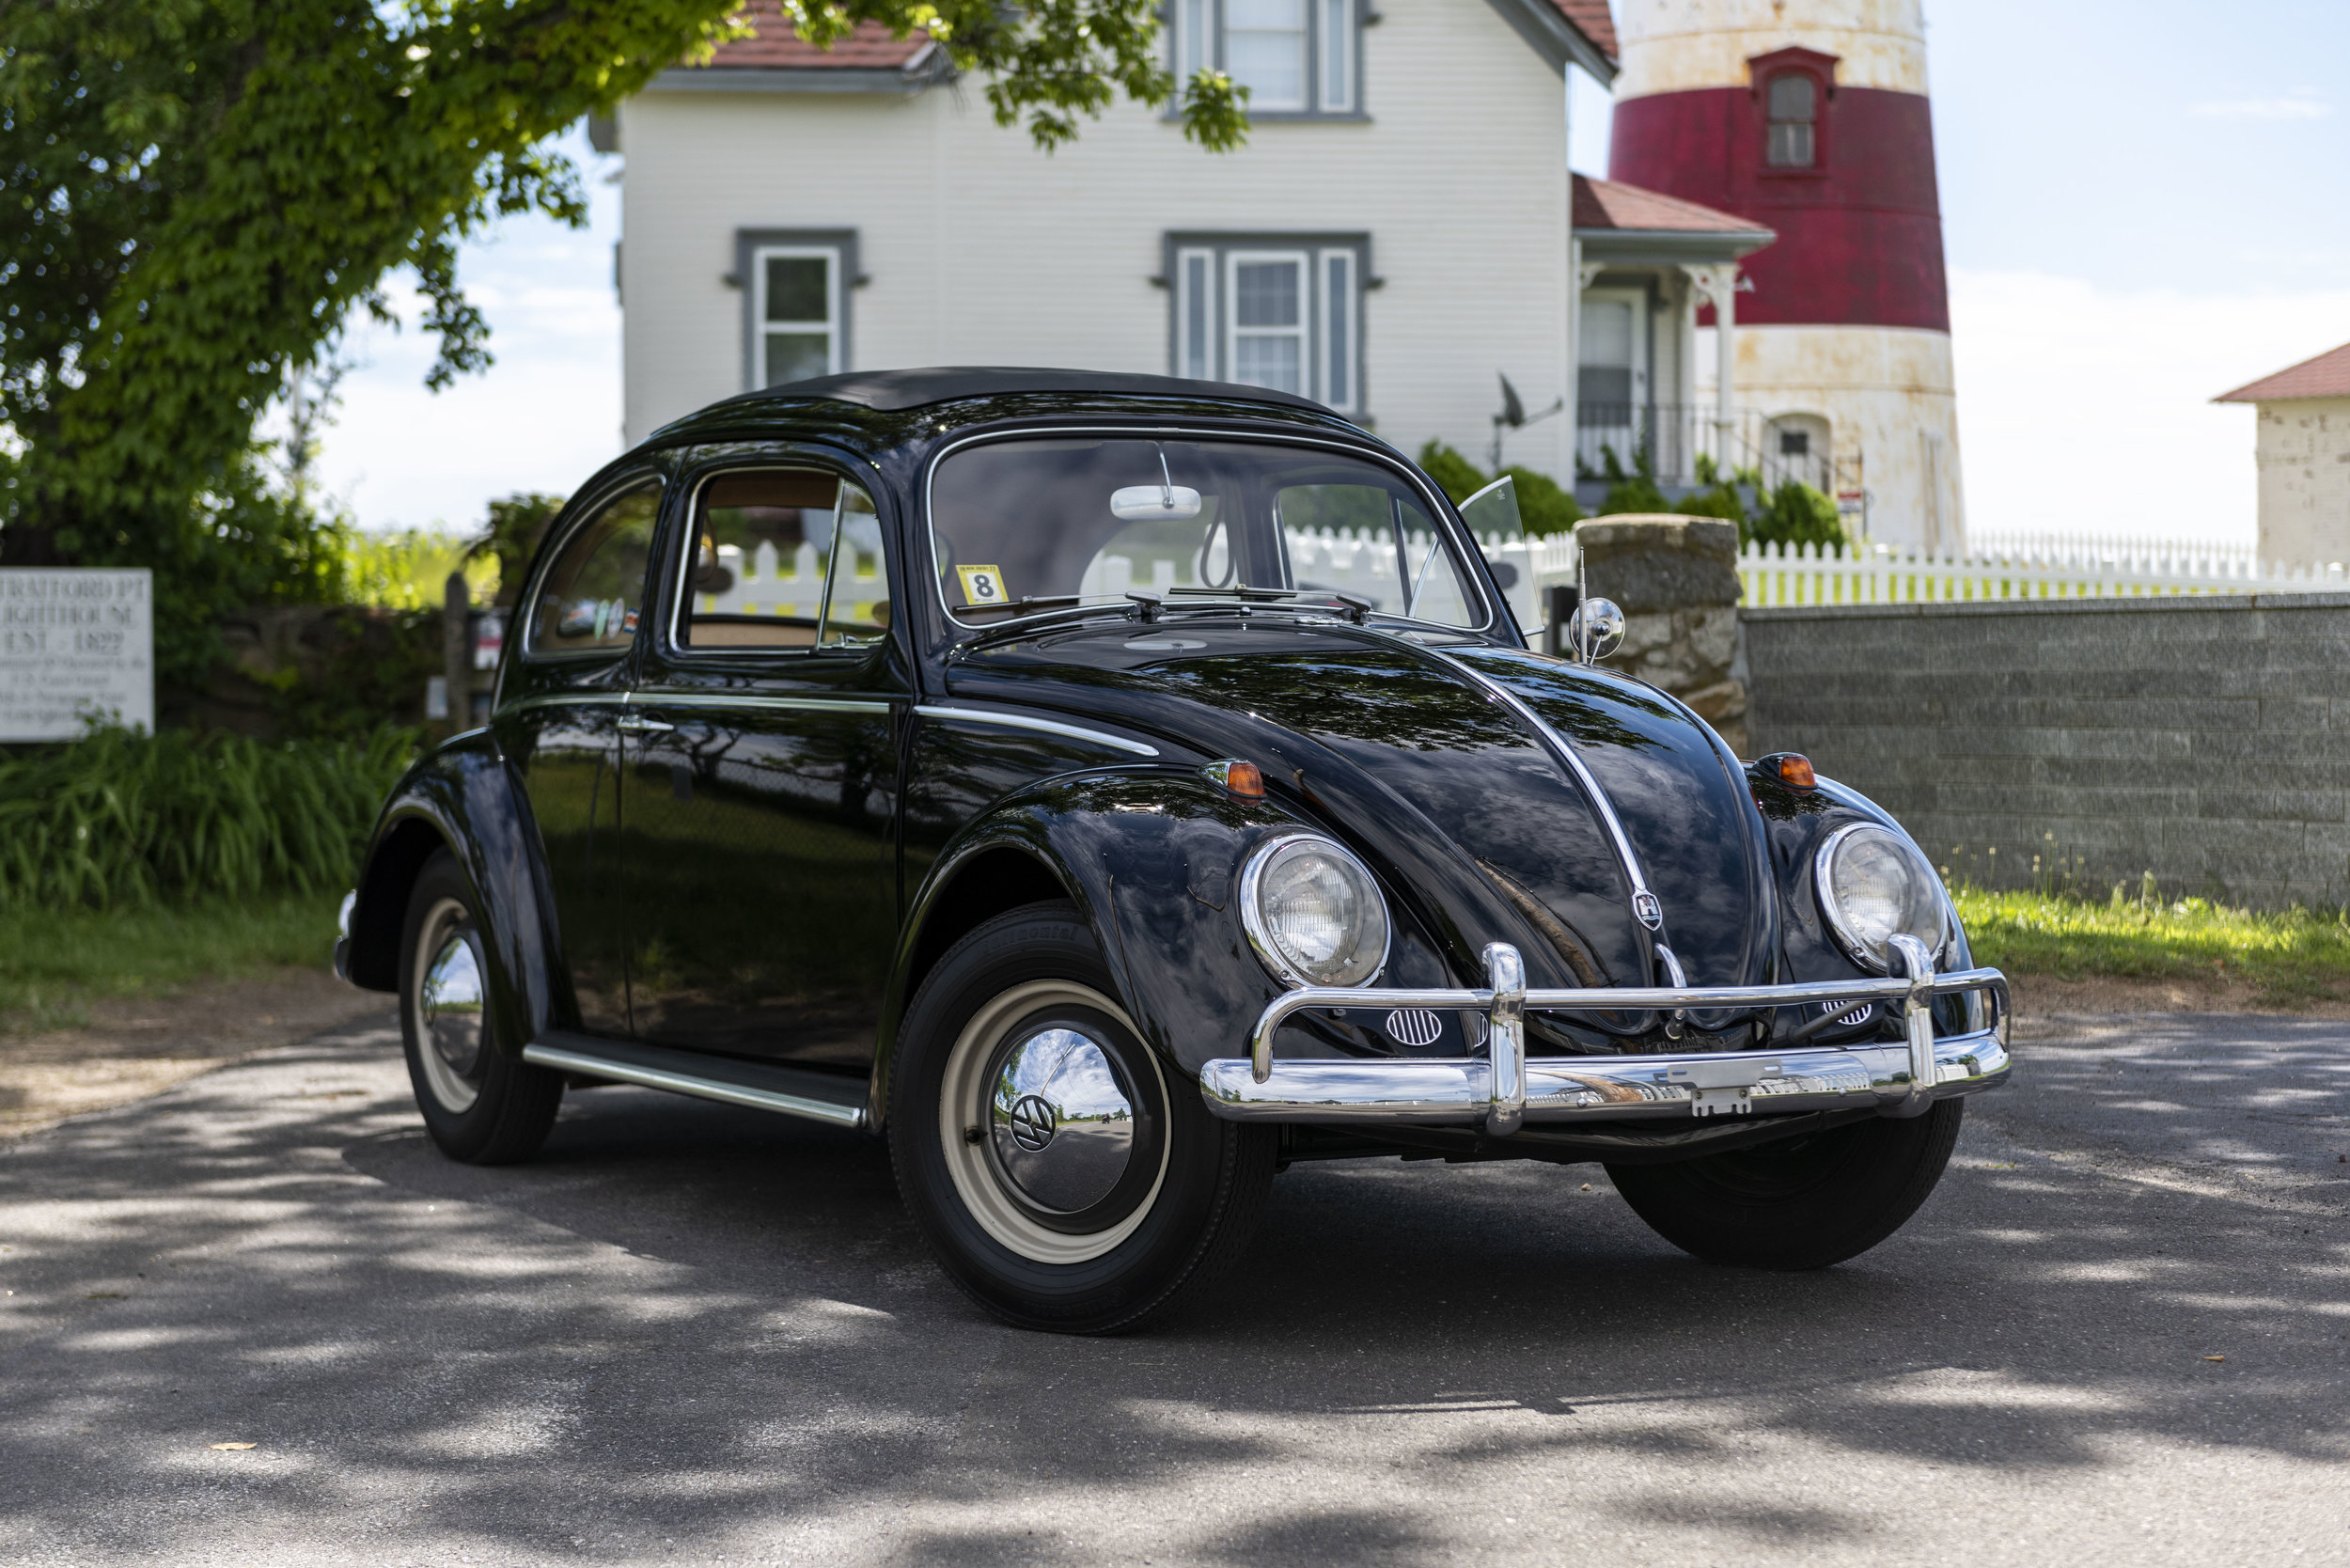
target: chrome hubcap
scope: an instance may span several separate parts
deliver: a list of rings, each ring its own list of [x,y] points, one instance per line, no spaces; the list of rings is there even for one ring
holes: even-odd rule
[[[1053,1026],[1015,1043],[1001,1057],[992,1083],[989,1103],[991,1146],[999,1168],[1019,1195],[1049,1213],[1074,1214],[1105,1200],[1126,1173],[1136,1147],[1135,1111],[1102,1046],[1076,1028]]]
[[[419,1010],[427,1047],[456,1079],[470,1081],[478,1075],[484,1043],[483,987],[480,963],[470,930],[452,931],[442,943],[420,986]]]

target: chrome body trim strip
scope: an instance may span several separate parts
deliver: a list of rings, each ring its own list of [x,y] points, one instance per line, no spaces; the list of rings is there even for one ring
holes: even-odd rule
[[[2008,985],[1993,968],[1935,975],[1921,943],[1899,937],[1906,977],[1775,985],[1527,990],[1517,949],[1498,942],[1484,949],[1490,984],[1481,989],[1298,988],[1269,1003],[1252,1033],[1249,1058],[1210,1059],[1198,1076],[1209,1110],[1226,1119],[1347,1121],[1387,1120],[1481,1123],[1491,1136],[1506,1136],[1527,1121],[1793,1111],[1862,1103],[1891,1116],[1920,1115],[1935,1099],[1994,1087],[2008,1075]],[[1867,1000],[1902,1003],[1905,1042],[1751,1052],[1527,1058],[1523,1053],[1525,1011],[1657,1011],[1774,1007]],[[1273,1060],[1273,1033],[1292,1014],[1314,1009],[1423,1009],[1483,1013],[1488,1023],[1485,1057]],[[1936,1039],[1930,1006],[1937,995],[1992,992],[1992,1023],[1981,1031]]]
[[[1570,743],[1514,692],[1466,663],[1436,648],[1392,635],[1381,628],[1362,628],[1382,640],[1406,645],[1446,666],[1502,704],[1535,731],[1539,739],[1567,769],[1593,805],[1630,886],[1630,908],[1641,926],[1652,933],[1661,932],[1663,921],[1662,904],[1647,885],[1636,853],[1606,792]]]
[[[625,706],[629,694],[619,689],[541,693],[521,698],[500,710],[501,713],[518,713],[535,708],[546,707],[607,705],[617,707]]]
[[[764,694],[719,692],[657,692],[631,691],[626,698],[629,706],[647,708],[742,708],[768,710],[875,713],[888,713],[892,706],[887,700],[822,697],[778,696]]]
[[[921,716],[945,720],[958,720],[1034,730],[1099,744],[1140,757],[1159,757],[1157,748],[1139,742],[1071,724],[1021,714],[944,705],[925,704],[916,706],[915,712]]]
[[[853,1130],[865,1126],[867,1111],[861,1106],[837,1105],[802,1096],[709,1080],[652,1068],[619,1062],[534,1043],[525,1047],[522,1058],[529,1063],[751,1107],[803,1117]]]

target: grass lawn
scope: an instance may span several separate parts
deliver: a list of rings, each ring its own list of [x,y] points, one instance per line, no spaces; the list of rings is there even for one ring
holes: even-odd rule
[[[2264,1001],[2289,1006],[2338,996],[2350,978],[2350,925],[2342,912],[2299,910],[2263,915],[2194,899],[2142,907],[2136,902],[2102,903],[2029,892],[1995,892],[1960,886],[1951,890],[1978,963],[2019,973],[2035,973],[2071,980],[2101,975],[2152,979],[2190,978],[2250,983]]]
[[[2015,972],[2060,977],[2194,978],[2250,984],[2264,1001],[2284,1005],[2326,999],[2350,991],[2350,924],[2341,913],[2300,910],[2266,915],[2227,908],[2198,899],[2142,907],[1961,886],[1951,890],[1979,963]],[[198,980],[235,980],[282,966],[325,968],[340,894],[275,896],[175,910],[109,912],[83,909],[0,912],[0,1030],[26,1031],[75,1026],[89,1000],[158,992]]]
[[[197,980],[232,980],[288,965],[324,969],[329,962],[340,893],[274,896],[173,910],[109,912],[87,909],[0,911],[0,1030],[25,1031],[70,1027],[85,1022],[84,1005],[94,999],[155,992]]]

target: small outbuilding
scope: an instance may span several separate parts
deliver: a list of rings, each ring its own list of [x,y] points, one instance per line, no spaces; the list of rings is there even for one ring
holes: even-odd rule
[[[2215,402],[2252,403],[2256,409],[2255,458],[2258,467],[2259,557],[2299,564],[2350,562],[2350,344],[2346,344],[2214,399]]]

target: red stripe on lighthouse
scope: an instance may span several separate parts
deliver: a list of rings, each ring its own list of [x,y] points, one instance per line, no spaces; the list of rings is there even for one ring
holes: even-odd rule
[[[1778,242],[1741,262],[1755,290],[1740,297],[1736,317],[1742,324],[1847,324],[1950,329],[1928,98],[1916,94],[1841,86],[1820,105],[1819,166],[1796,171],[1765,165],[1766,123],[1761,95],[1742,86],[1656,94],[1619,102],[1614,110],[1609,178],[1749,217],[1778,233]]]

